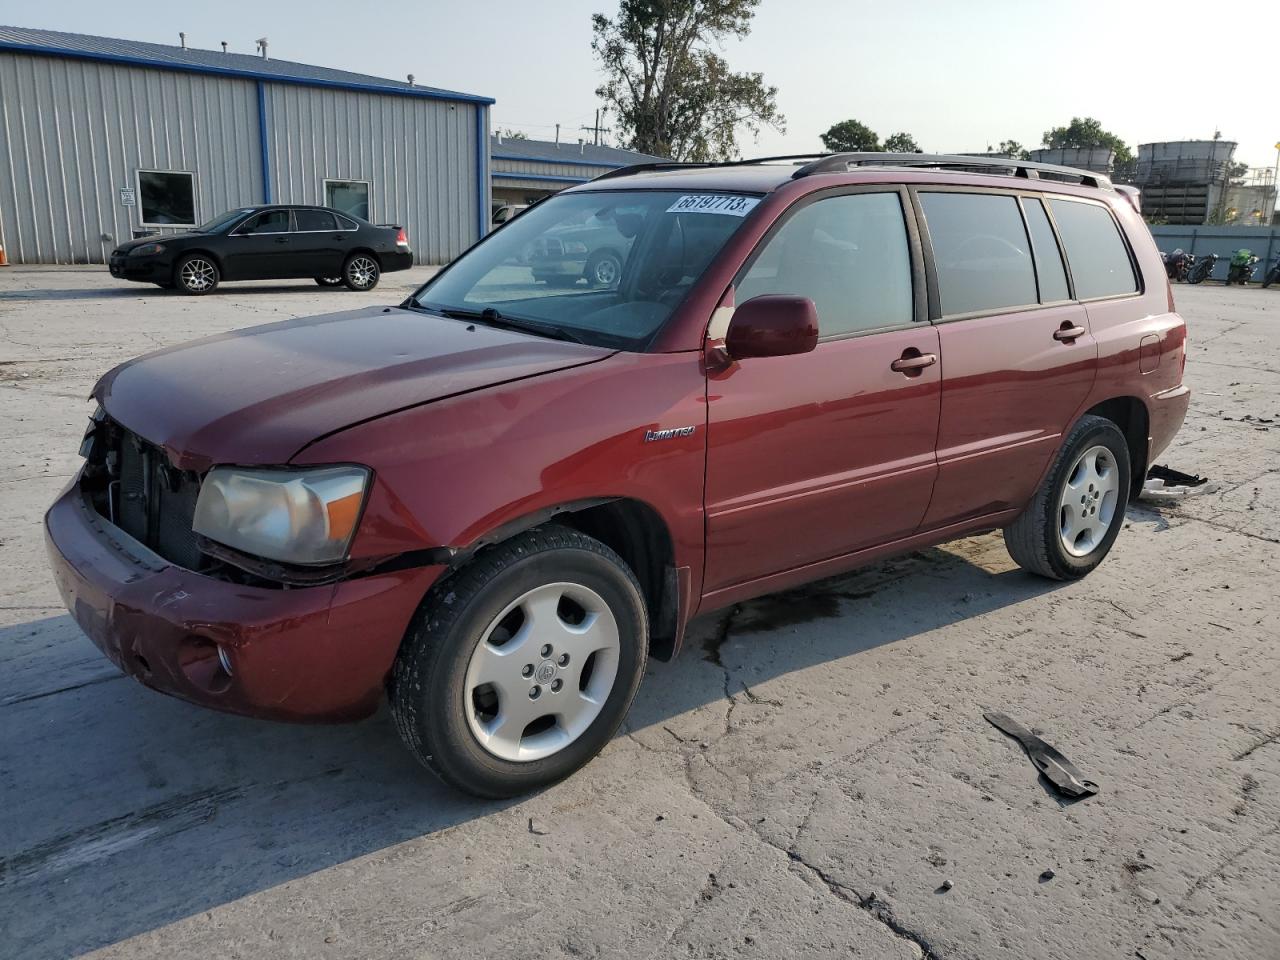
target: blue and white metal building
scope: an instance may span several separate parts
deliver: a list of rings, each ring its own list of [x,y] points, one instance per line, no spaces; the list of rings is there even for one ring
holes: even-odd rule
[[[275,59],[264,56],[171,46],[0,25],[0,239],[12,263],[102,263],[116,244],[138,233],[167,232],[203,222],[228,209],[267,202],[326,204],[348,209],[372,221],[405,225],[420,263],[445,263],[484,234],[490,212],[489,117],[491,98]]]

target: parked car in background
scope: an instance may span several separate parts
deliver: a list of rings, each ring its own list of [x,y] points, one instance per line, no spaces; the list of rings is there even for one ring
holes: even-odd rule
[[[495,226],[499,226],[507,222],[528,208],[528,204],[506,204],[499,207],[494,211],[491,222]]]
[[[529,246],[525,256],[536,281],[553,286],[573,286],[584,279],[589,286],[604,287],[615,286],[621,276],[623,261],[629,250],[639,223],[627,210],[605,207],[585,218],[582,223],[564,225],[548,231]]]
[[[410,752],[449,783],[487,798],[520,794],[569,775],[606,746],[628,712],[650,657],[673,658],[691,617],[957,537],[999,528],[1015,563],[1042,578],[1078,580],[1101,564],[1124,527],[1125,506],[1181,425],[1187,408],[1185,327],[1148,227],[1104,176],[1052,166],[979,160],[915,154],[840,154],[800,164],[654,165],[613,172],[544,201],[464,253],[401,304],[278,323],[168,349],[118,366],[99,381],[81,469],[45,515],[49,555],[64,603],[95,644],[126,673],[160,691],[216,709],[283,720],[346,720],[370,715],[384,698]],[[611,248],[617,276],[550,290],[536,278],[543,262],[571,262],[581,266]],[[522,263],[526,248],[562,251]]]
[[[228,211],[190,232],[146,237],[121,244],[110,254],[109,271],[114,278],[153,283],[191,295],[205,295],[215,290],[221,281],[313,278],[322,286],[344,285],[351,290],[368,291],[376,286],[382,273],[411,268],[413,259],[405,229],[397,225],[374,225],[352,215],[323,207],[292,205],[262,205]]]

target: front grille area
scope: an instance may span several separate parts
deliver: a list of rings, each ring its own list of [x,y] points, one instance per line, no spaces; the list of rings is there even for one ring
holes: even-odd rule
[[[99,514],[170,562],[190,570],[199,570],[209,564],[199,547],[192,525],[201,479],[197,473],[175,469],[162,449],[106,419],[96,427],[93,447],[89,455],[91,470],[86,471],[86,490]]]

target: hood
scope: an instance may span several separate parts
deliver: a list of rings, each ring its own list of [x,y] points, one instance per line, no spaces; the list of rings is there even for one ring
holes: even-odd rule
[[[176,240],[194,237],[203,235],[195,231],[184,231],[179,233],[163,234],[154,234],[120,243],[113,249],[118,253],[126,253],[138,247],[148,244],[162,242],[170,242]]]
[[[374,307],[239,330],[146,355],[115,368],[100,380],[93,393],[114,420],[165,450],[181,469],[204,470],[216,463],[283,464],[315,439],[355,424],[413,406],[491,386],[605,359],[612,351],[395,308]]]

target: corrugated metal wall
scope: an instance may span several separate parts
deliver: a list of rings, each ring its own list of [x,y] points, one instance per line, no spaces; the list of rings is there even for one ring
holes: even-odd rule
[[[323,182],[326,178],[370,181],[370,219],[376,223],[398,223],[405,226],[419,262],[442,263],[452,259],[478,238],[477,175],[487,180],[475,159],[478,145],[487,160],[487,119],[484,106],[422,98],[267,84],[266,95],[273,198],[276,202],[324,203]],[[487,197],[479,208],[487,212]]]
[[[261,199],[262,189],[258,152],[256,88],[252,81],[161,71],[70,59],[0,52],[0,219],[8,258],[15,263],[102,263],[117,242],[129,239],[139,222],[140,208],[120,205],[120,187],[135,187],[138,168],[196,171],[197,219],[207,219],[224,210]]]
[[[608,168],[598,165],[579,165],[568,162],[546,162],[534,160],[514,160],[493,156],[493,175],[505,174],[509,177],[516,174],[527,175],[532,180],[545,175],[574,177],[589,180],[605,172]],[[567,153],[574,148],[565,148]]]
[[[196,215],[201,222],[226,210],[264,201],[257,81],[0,51],[0,225],[8,258],[14,263],[103,263],[114,246],[140,229],[140,208],[121,205],[120,187],[135,187],[138,168],[190,171],[196,173]],[[488,217],[488,111],[483,105],[266,82],[263,88],[266,109],[272,200],[278,203],[323,203],[325,178],[370,181],[371,220],[405,225],[419,262],[446,263],[475,241]]]

